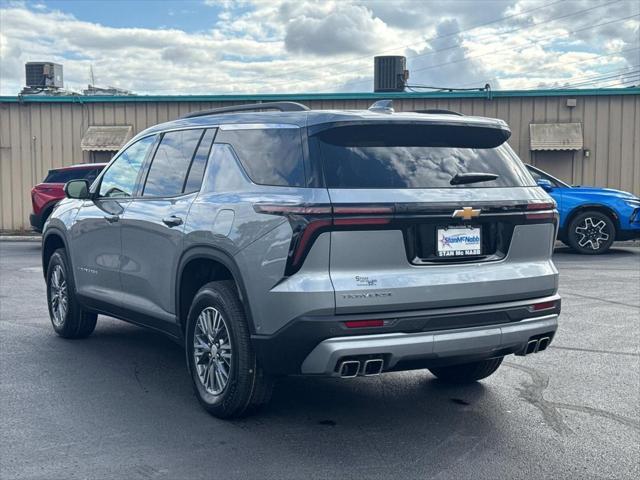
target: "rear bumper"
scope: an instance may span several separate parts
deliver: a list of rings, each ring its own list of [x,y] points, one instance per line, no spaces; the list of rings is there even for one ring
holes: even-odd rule
[[[552,338],[558,326],[558,315],[554,314],[541,317],[528,319],[509,325],[501,325],[467,329],[447,330],[437,332],[405,333],[398,333],[352,337],[341,337],[324,340],[306,357],[301,368],[302,373],[308,375],[319,375],[338,376],[338,363],[344,359],[363,357],[384,358],[384,370],[394,370],[399,364],[418,360],[441,359],[447,357],[484,357],[501,356],[506,352],[514,353],[523,351],[532,337],[536,338],[543,335]]]
[[[252,335],[252,342],[260,363],[271,374],[282,374],[334,375],[337,362],[344,356],[357,355],[385,355],[384,370],[409,369],[404,363],[414,360],[433,362],[447,361],[452,364],[461,359],[479,356],[484,358],[518,352],[525,348],[530,337],[539,334],[555,332],[561,306],[560,297],[556,294],[550,296],[514,301],[471,306],[442,308],[419,311],[389,312],[384,313],[322,316],[304,316],[293,321],[273,335]],[[384,327],[364,328],[347,328],[343,322],[364,319],[384,319]],[[546,310],[533,311],[531,305],[555,301],[555,307]]]
[[[41,215],[33,213],[31,213],[29,217],[30,223],[30,224],[35,231],[40,232],[42,231],[42,226],[43,228]]]

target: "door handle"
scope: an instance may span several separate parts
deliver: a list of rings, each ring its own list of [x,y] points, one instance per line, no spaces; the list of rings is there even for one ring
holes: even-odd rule
[[[118,222],[119,220],[119,216],[117,215],[105,215],[104,217],[107,222],[112,223]]]
[[[174,215],[170,215],[172,216],[166,217],[162,220],[164,224],[168,226],[169,227],[173,227],[181,225],[183,222],[182,218],[178,217]]]

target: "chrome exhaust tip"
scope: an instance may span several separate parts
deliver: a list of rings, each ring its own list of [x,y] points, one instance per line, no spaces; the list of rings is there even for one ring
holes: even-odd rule
[[[544,337],[539,340],[537,352],[542,351],[546,349],[550,343],[550,337]]]
[[[339,369],[339,373],[342,378],[353,378],[357,376],[360,370],[360,361],[354,360],[349,360],[341,363]]]
[[[527,344],[527,346],[525,351],[525,355],[530,355],[528,354],[536,353],[538,350],[539,341],[536,339],[534,340],[530,340]]]
[[[381,374],[383,369],[384,363],[383,359],[369,359],[364,362],[364,366],[363,373],[364,376],[375,376]]]

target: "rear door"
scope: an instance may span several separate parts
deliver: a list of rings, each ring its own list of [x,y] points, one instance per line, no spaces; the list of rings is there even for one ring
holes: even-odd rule
[[[143,181],[136,196],[127,207],[122,219],[122,238],[123,258],[121,270],[124,306],[139,315],[138,321],[177,334],[177,325],[175,319],[175,282],[177,265],[182,249],[185,222],[191,206],[200,188],[203,174],[216,129],[190,129],[164,133],[149,164]]]
[[[556,272],[549,259],[554,232],[554,217],[548,197],[539,189],[520,161],[505,143],[504,131],[477,127],[395,123],[384,125],[343,125],[315,133],[310,140],[311,154],[321,158],[334,214],[334,226],[331,235],[330,276],[336,290],[336,313],[415,310],[439,307],[480,304],[553,294],[556,287]],[[527,219],[531,208],[545,209],[546,218]]]

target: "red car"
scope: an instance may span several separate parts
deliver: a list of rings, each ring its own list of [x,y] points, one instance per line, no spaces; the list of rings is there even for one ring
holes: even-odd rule
[[[30,224],[35,231],[41,232],[44,224],[58,202],[65,197],[63,187],[68,181],[76,179],[86,179],[91,183],[97,177],[100,172],[107,164],[105,163],[93,163],[89,164],[80,164],[49,170],[47,177],[39,184],[32,188],[31,193],[33,212],[30,216]]]

